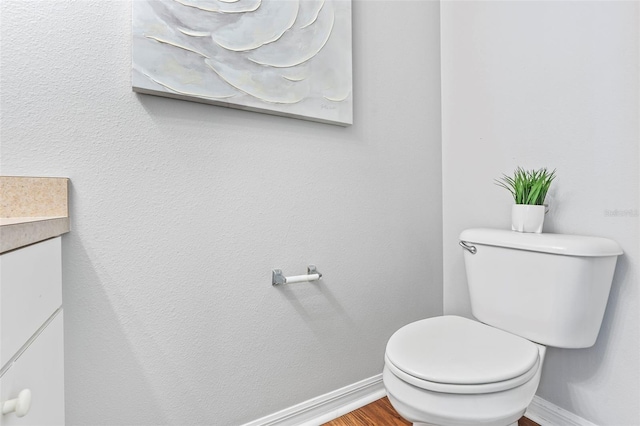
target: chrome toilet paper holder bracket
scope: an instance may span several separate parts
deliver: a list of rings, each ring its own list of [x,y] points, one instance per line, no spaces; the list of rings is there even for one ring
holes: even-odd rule
[[[301,275],[286,277],[281,269],[272,269],[272,286],[308,281],[316,281],[322,278],[322,274],[318,271],[315,265],[308,265],[306,275]]]

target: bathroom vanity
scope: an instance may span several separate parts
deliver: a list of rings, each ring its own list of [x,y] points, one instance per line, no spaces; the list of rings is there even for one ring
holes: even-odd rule
[[[61,178],[29,178],[0,176],[0,426],[19,425],[63,425],[65,421],[64,412],[64,364],[61,256],[61,235],[69,231],[67,192],[68,180]]]

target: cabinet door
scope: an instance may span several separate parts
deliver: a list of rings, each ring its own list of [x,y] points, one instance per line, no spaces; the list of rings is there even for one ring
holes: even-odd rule
[[[64,425],[64,370],[63,347],[63,312],[61,311],[5,373],[0,380],[0,404],[8,400],[16,398],[23,389],[31,389],[31,407],[26,415],[19,418],[13,412],[0,416],[0,426],[35,426]]]
[[[0,368],[8,361],[61,305],[61,238],[58,237],[0,255]]]

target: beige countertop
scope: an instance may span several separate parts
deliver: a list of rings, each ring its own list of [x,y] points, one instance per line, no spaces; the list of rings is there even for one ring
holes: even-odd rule
[[[68,178],[51,178],[0,176],[0,254],[12,250],[69,232],[70,224],[68,213]]]

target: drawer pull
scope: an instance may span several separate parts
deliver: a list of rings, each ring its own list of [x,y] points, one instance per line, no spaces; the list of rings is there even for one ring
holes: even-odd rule
[[[2,405],[2,414],[8,414],[14,411],[17,417],[21,417],[25,416],[28,412],[30,408],[31,402],[31,391],[28,389],[24,389],[19,393],[17,398],[5,401]]]

